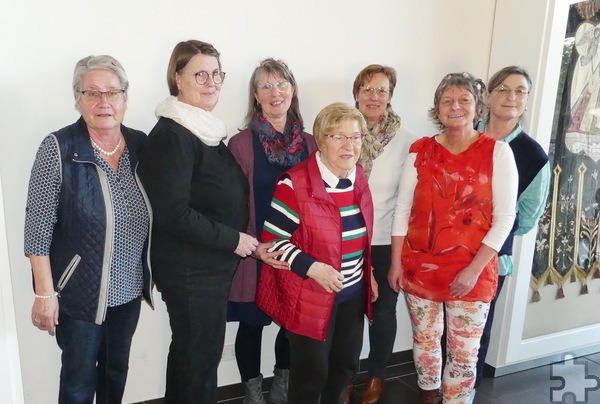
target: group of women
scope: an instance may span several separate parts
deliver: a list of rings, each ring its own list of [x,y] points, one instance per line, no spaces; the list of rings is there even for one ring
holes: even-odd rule
[[[497,254],[514,225],[517,185],[521,186],[511,147],[475,129],[499,130],[492,104],[489,119],[484,116],[485,85],[467,73],[447,74],[438,87],[430,113],[441,133],[415,142],[391,106],[397,76],[393,68],[370,64],[357,75],[353,88],[355,107],[338,102],[327,106],[316,116],[312,136],[304,131],[296,81],[287,63],[273,58],[262,60],[250,78],[248,110],[243,129],[226,144],[225,124],[213,115],[225,77],[218,52],[211,44],[191,39],[177,44],[168,63],[167,80],[170,94],[155,110],[158,121],[148,136],[122,125],[129,83],[120,62],[109,56],[86,57],[77,63],[72,85],[80,120],[47,136],[38,150],[30,180],[25,223],[25,253],[31,261],[35,298],[31,316],[35,326],[54,334],[62,351],[59,403],[121,402],[127,375],[130,346],[143,299],[152,305],[151,285],[153,280],[167,307],[172,335],[167,364],[165,403],[216,403],[217,369],[223,348],[226,321],[237,321],[236,358],[245,391],[245,404],[263,403],[261,364],[262,330],[273,320],[281,326],[275,342],[275,369],[268,400],[277,403],[347,403],[358,368],[365,314],[371,321],[367,382],[360,402],[378,403],[396,332],[396,305],[399,291],[403,289],[413,327],[415,360],[423,402],[436,402],[442,385],[444,403],[468,402],[475,382],[476,351],[497,285]],[[517,100],[524,104],[532,82],[526,72],[519,70],[504,76],[487,92],[490,102],[497,96],[504,111],[513,110],[514,135],[535,145],[520,129]],[[446,327],[448,354],[442,378],[441,335]],[[541,190],[544,181],[534,175],[530,181]],[[543,150],[538,160],[534,168],[543,172]]]

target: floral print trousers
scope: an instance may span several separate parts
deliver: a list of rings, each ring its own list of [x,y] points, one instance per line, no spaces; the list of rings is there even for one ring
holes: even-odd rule
[[[438,302],[429,300],[405,293],[405,297],[411,320],[413,332],[413,355],[418,378],[418,386],[424,390],[436,390],[442,385],[444,403],[467,403],[475,382],[477,355],[484,326],[486,321],[490,303],[479,302],[455,301]],[[444,316],[446,320],[447,333],[446,362],[443,378],[441,378],[442,360],[441,338],[444,330]]]

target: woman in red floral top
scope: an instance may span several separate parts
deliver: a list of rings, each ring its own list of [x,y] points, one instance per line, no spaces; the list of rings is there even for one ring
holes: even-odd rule
[[[483,110],[483,83],[468,73],[453,73],[444,77],[436,91],[430,115],[439,126],[441,133],[421,139],[413,144],[402,175],[392,231],[392,263],[388,276],[392,289],[404,292],[412,323],[414,344],[413,353],[423,403],[436,402],[441,385],[445,403],[469,403],[474,382],[478,347],[490,302],[495,294],[497,278],[497,254],[514,222],[518,179],[515,162],[510,147],[474,129],[474,123]],[[441,339],[445,316],[447,331],[447,355],[444,376],[441,375],[442,361]]]

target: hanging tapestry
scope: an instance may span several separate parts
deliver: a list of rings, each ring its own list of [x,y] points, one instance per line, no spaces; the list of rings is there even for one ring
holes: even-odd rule
[[[563,56],[549,154],[552,170],[550,193],[544,213],[539,221],[532,270],[531,286],[534,291],[532,301],[540,301],[539,288],[544,285],[557,284],[557,298],[564,298],[563,285],[567,282],[581,282],[581,294],[587,293],[587,282],[593,277],[600,277],[600,182],[599,178],[600,164],[600,0],[579,3],[571,6],[565,38]]]

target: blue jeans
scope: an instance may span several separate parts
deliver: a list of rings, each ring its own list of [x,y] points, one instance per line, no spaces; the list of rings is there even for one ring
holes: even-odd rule
[[[137,298],[130,302],[119,306],[108,308],[104,322],[101,326],[91,322],[75,319],[62,314],[59,318],[59,324],[56,329],[56,336],[57,342],[62,352],[61,358],[62,364],[60,377],[59,404],[92,403],[96,394],[96,404],[121,403],[127,376],[131,341],[138,322],[141,306],[141,299]]]

